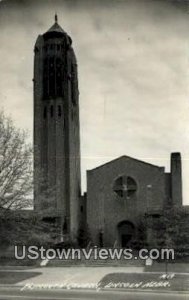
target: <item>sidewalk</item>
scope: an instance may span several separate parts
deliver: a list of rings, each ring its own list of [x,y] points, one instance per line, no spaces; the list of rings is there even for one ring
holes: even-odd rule
[[[42,274],[32,278],[24,280],[15,285],[20,285],[31,284],[29,283],[40,285],[38,284],[53,285],[60,284],[60,285],[64,283],[68,285],[74,283],[79,285],[92,284],[97,285],[100,280],[105,276],[110,273],[140,273],[144,271],[144,268],[134,267],[127,268],[117,267],[86,267],[88,268],[82,267],[54,267],[56,268],[50,267],[46,267],[44,268],[40,268],[32,269],[32,272],[41,272]]]

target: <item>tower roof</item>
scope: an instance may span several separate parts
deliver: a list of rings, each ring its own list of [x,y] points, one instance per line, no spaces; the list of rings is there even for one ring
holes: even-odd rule
[[[55,21],[54,25],[46,32],[56,32],[65,33],[65,32],[58,23],[58,17],[56,13],[55,15]]]
[[[72,40],[70,36],[64,31],[58,23],[58,17],[56,13],[55,15],[55,22],[51,28],[50,26],[50,29],[46,32],[43,34],[43,36],[45,39],[57,37],[59,38],[60,37],[65,37],[68,45],[71,45],[72,44]]]

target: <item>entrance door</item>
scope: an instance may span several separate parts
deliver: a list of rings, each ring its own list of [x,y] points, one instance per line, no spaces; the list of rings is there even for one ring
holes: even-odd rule
[[[123,247],[124,248],[125,246],[126,248],[129,242],[130,240],[131,242],[132,236],[131,234],[122,234],[121,237],[121,247]]]
[[[120,245],[123,249],[124,248],[128,247],[130,243],[133,239],[135,234],[135,228],[133,224],[131,222],[127,221],[122,221],[122,222],[118,224],[118,233],[119,235]]]

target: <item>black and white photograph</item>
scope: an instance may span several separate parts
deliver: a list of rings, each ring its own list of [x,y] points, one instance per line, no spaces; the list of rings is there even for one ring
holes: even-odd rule
[[[189,0],[0,0],[0,293],[0,300],[21,299],[108,300],[184,300],[189,299],[189,66]]]

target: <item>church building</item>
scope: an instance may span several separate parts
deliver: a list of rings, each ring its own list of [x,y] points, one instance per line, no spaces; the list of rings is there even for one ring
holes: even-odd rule
[[[55,23],[47,32],[38,36],[34,50],[34,181],[34,210],[47,216],[58,218],[61,222],[62,233],[69,235],[71,241],[76,241],[78,230],[80,223],[85,224],[89,230],[92,244],[100,246],[126,246],[132,240],[136,240],[141,220],[145,214],[157,215],[169,205],[181,207],[182,201],[181,154],[177,153],[171,153],[171,168],[170,173],[165,173],[165,168],[153,165],[127,156],[123,156],[87,172],[87,191],[82,197],[81,192],[80,159],[79,98],[78,84],[77,63],[74,51],[72,47],[72,39],[58,24],[57,16],[55,16]]]
[[[165,168],[153,165],[127,156],[123,156],[87,172],[87,190],[86,203],[87,209],[86,213],[87,217],[87,222],[94,245],[101,243],[105,246],[111,247],[114,246],[126,246],[132,241],[137,241],[139,238],[139,229],[144,216],[148,216],[155,217],[161,215],[161,212],[169,206],[173,206],[178,208],[182,206],[182,190],[181,167],[181,158],[180,153],[172,153],[171,158],[171,172],[166,174]]]

